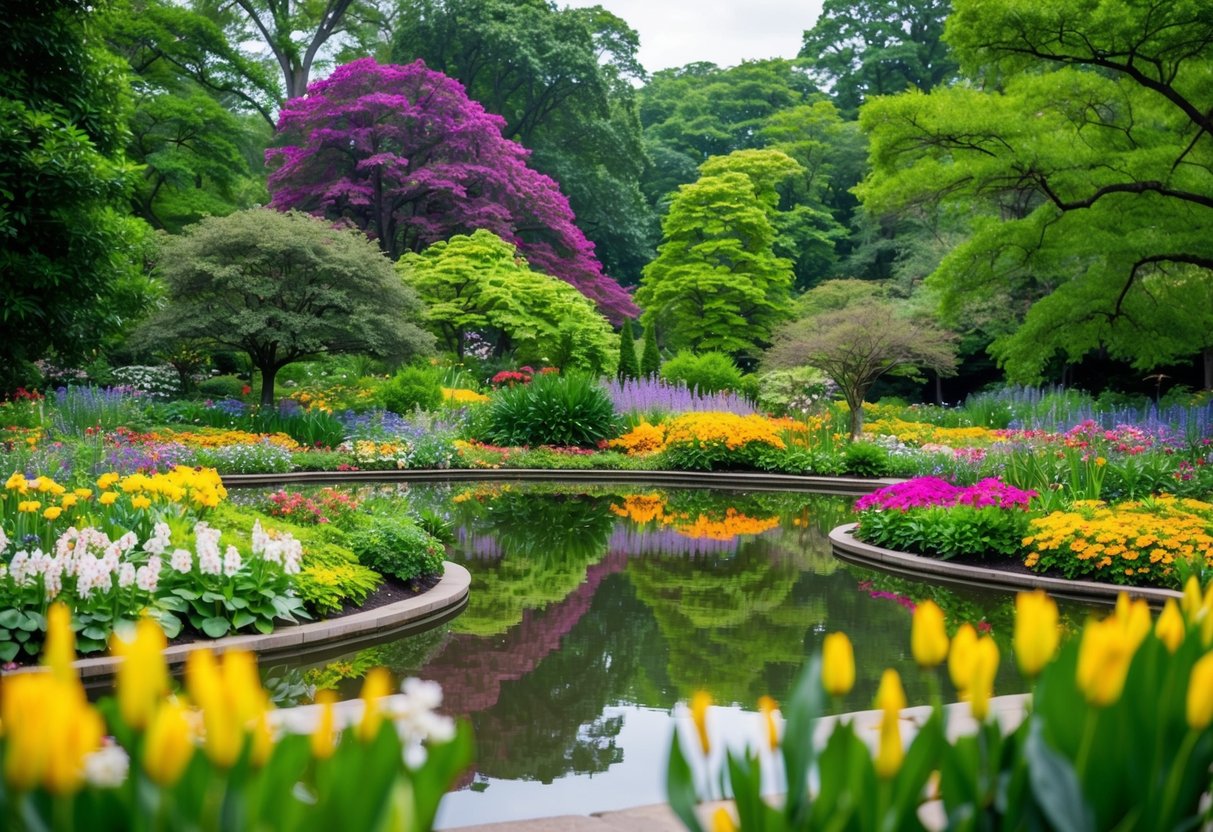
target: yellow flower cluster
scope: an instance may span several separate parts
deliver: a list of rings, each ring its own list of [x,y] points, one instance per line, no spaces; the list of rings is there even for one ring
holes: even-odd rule
[[[442,393],[445,401],[457,404],[474,404],[489,402],[489,397],[476,391],[465,388],[454,388],[442,387]]]
[[[1098,501],[1078,501],[1068,510],[1032,520],[1023,544],[1031,548],[1024,564],[1030,568],[1040,564],[1060,566],[1065,572],[1069,558],[1082,563],[1074,569],[1080,572],[1110,570],[1130,577],[1138,575],[1165,576],[1171,574],[1175,560],[1201,559],[1213,566],[1213,539],[1208,530],[1213,514],[1213,505],[1193,500],[1162,496],[1145,501],[1125,503],[1113,508]]]
[[[693,520],[688,513],[667,512],[665,500],[660,494],[638,494],[626,496],[622,505],[612,504],[609,509],[618,516],[629,519],[638,524],[653,522],[672,527],[678,534],[691,538],[703,538],[726,541],[741,535],[757,535],[779,526],[779,517],[754,518],[739,512],[733,508],[727,508],[723,519],[714,519],[700,513]]]
[[[239,430],[231,430],[202,428],[197,430],[187,431],[164,430],[147,435],[155,441],[175,443],[190,447],[215,448],[239,444],[254,444],[265,441],[290,451],[299,451],[304,447],[284,433],[260,434]]]
[[[756,415],[740,415],[724,412],[692,412],[677,416],[666,424],[666,446],[697,441],[705,443],[723,442],[731,451],[753,443],[762,443],[781,449],[786,447],[777,427],[770,419]]]
[[[664,449],[666,431],[663,425],[654,425],[645,420],[619,438],[610,441],[608,446],[613,449],[620,450],[632,456],[643,456],[656,453]]]
[[[905,443],[914,445],[939,444],[954,447],[972,447],[987,446],[996,440],[995,432],[983,427],[942,427],[922,422],[912,422],[893,417],[875,419],[865,424],[864,432],[869,434],[892,436]]]

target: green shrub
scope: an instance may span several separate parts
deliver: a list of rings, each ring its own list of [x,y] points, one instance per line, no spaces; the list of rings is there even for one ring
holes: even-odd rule
[[[853,442],[845,448],[843,459],[843,463],[846,473],[863,477],[879,477],[888,476],[890,471],[890,460],[888,450],[876,444],[865,442]]]
[[[296,592],[309,609],[322,614],[340,612],[346,604],[360,607],[381,582],[380,576],[371,569],[353,560],[336,557],[318,558],[309,552],[305,567],[293,578]]]
[[[400,414],[408,414],[417,409],[434,410],[440,407],[443,400],[441,386],[441,373],[432,367],[409,366],[401,369],[381,386],[376,394],[380,404],[388,410]]]
[[[342,452],[313,450],[291,453],[291,459],[294,471],[334,471],[339,470],[341,466],[354,466],[354,459],[351,454]]]
[[[944,559],[960,556],[1019,558],[1023,552],[1022,539],[1028,534],[1029,518],[1028,512],[996,506],[976,508],[967,504],[948,507],[935,506],[898,510],[870,510],[861,512],[856,536],[865,542],[891,549]]]
[[[681,383],[703,395],[723,391],[740,392],[743,387],[742,374],[729,356],[719,352],[707,352],[699,355],[686,351],[681,351],[661,366],[660,374],[662,378],[671,383]]]
[[[494,444],[509,446],[523,445],[532,446],[547,445],[593,447],[601,441],[618,435],[621,422],[607,393],[590,377],[577,374],[562,375],[540,374],[529,384],[497,390],[486,407],[484,439]]]
[[[440,542],[409,518],[396,516],[369,519],[366,524],[349,535],[349,545],[362,564],[402,582],[408,582],[422,577],[443,574],[444,549]]]
[[[221,375],[205,379],[197,385],[198,392],[206,398],[241,398],[244,388],[249,385],[249,382],[233,375]]]

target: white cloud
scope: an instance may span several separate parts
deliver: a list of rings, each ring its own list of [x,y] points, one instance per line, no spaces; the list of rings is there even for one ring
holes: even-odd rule
[[[699,61],[710,61],[722,66],[736,65],[743,60],[795,56],[800,48],[803,32],[813,26],[821,12],[822,0],[595,0],[575,0],[568,5],[579,6],[600,5],[622,18],[640,34],[640,61],[649,72]]]

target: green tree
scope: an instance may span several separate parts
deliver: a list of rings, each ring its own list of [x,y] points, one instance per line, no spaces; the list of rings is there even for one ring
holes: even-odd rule
[[[635,300],[644,310],[642,321],[660,323],[669,347],[697,350],[719,350],[744,361],[753,359],[768,344],[772,329],[787,316],[792,278],[792,262],[775,254],[776,228],[772,220],[776,213],[774,183],[800,166],[784,154],[769,151],[710,160],[704,165],[705,175],[693,184],[681,186],[663,222],[663,241],[657,258],[647,267]],[[715,175],[705,173],[712,170],[725,171]]]
[[[610,325],[583,294],[563,281],[531,269],[514,246],[482,228],[469,235],[457,235],[444,242],[435,243],[420,253],[407,253],[398,261],[397,271],[427,305],[424,321],[446,347],[462,358],[467,334],[475,331],[493,343],[498,356],[510,349],[522,363],[554,361],[559,354],[562,367],[599,370],[611,363],[616,348]]]
[[[661,356],[656,335],[656,329],[654,323],[650,322],[644,325],[643,332],[643,348],[640,360],[640,373],[642,378],[655,378],[659,372],[661,364]]]
[[[274,106],[275,84],[259,65],[242,57],[215,24],[198,13],[162,0],[115,0],[111,12],[99,19],[109,49],[125,59],[133,75],[135,99],[126,154],[142,168],[131,198],[133,211],[155,227],[175,231],[205,215],[219,215],[269,200],[264,187],[262,154],[270,136],[267,127]]]
[[[640,378],[640,366],[635,349],[633,323],[630,319],[624,321],[620,334],[620,340],[619,359],[617,373],[618,380],[622,382]]]
[[[1213,90],[1206,81],[1213,69],[1213,17],[1207,4],[1192,0],[1162,5],[1067,1],[1059,2],[956,0],[946,35],[968,75],[989,85],[988,91],[970,86],[883,98],[865,107],[860,120],[871,134],[873,173],[860,191],[866,206],[879,213],[942,208],[969,214],[973,226],[967,240],[948,254],[928,281],[938,288],[945,317],[957,321],[984,307],[1005,310],[993,349],[1020,380],[1037,379],[1052,350],[1038,350],[1036,360],[1026,361],[1025,336],[1007,334],[1026,316],[1030,332],[1047,333],[1072,357],[1093,343],[1109,346],[1143,366],[1157,359],[1160,333],[1194,332],[1192,305],[1151,300],[1151,286],[1166,285],[1182,266],[1194,268],[1207,279],[1213,264],[1213,238],[1206,232],[1213,222]],[[1190,355],[1207,346],[1199,337],[1185,346]]]
[[[53,350],[64,361],[82,357],[140,313],[148,295],[139,250],[147,226],[126,216],[127,192],[134,172],[123,153],[130,102],[124,67],[99,44],[93,22],[105,9],[81,2],[32,2],[8,5],[0,24],[5,49],[0,61],[0,276],[0,390],[22,382],[29,362]]]
[[[652,253],[654,216],[638,186],[646,161],[631,81],[644,79],[644,71],[636,58],[640,38],[624,21],[601,7],[561,8],[545,0],[403,0],[393,42],[392,60],[402,64],[421,58],[427,65],[461,81],[471,97],[507,120],[502,133],[534,151],[529,164],[558,181],[571,203],[579,226],[596,244],[596,253],[610,274],[633,284]]]
[[[893,94],[914,88],[926,92],[954,78],[957,67],[942,38],[946,19],[953,4],[948,0],[825,0],[822,13],[813,28],[805,32],[800,57],[808,62],[815,78],[831,91],[839,108],[852,117],[862,103],[873,96]]]
[[[864,399],[872,384],[886,373],[924,368],[947,374],[955,365],[952,336],[930,324],[913,321],[891,302],[871,301],[800,319],[785,326],[775,335],[775,343],[764,359],[769,368],[776,369],[809,365],[821,371],[837,384],[850,409],[850,435],[855,440],[862,432]]]
[[[168,290],[168,302],[141,327],[138,340],[153,345],[185,341],[245,352],[261,375],[261,403],[273,405],[276,372],[290,363],[325,353],[364,353],[401,360],[430,349],[434,339],[413,322],[421,319],[421,305],[414,292],[400,281],[386,257],[357,230],[333,228],[328,222],[299,212],[283,213],[268,209],[251,209],[220,217],[208,218],[186,228],[181,235],[162,239],[159,270]]]

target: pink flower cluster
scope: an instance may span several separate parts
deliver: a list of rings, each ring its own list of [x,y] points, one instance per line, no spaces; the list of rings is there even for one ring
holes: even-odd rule
[[[856,510],[862,511],[867,509],[904,511],[914,508],[941,506],[969,505],[977,508],[988,507],[1018,508],[1026,511],[1032,497],[1037,496],[1037,492],[1022,490],[994,478],[986,478],[971,486],[964,487],[955,485],[937,477],[919,477],[877,490],[859,499],[856,504]]]

